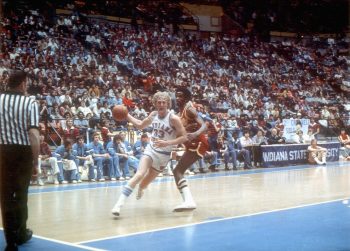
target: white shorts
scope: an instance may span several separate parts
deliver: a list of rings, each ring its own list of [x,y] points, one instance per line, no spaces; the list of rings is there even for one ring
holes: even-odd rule
[[[152,167],[158,171],[161,173],[166,166],[170,159],[171,152],[166,152],[158,151],[154,149],[149,145],[148,144],[143,154],[150,157],[152,160]]]
[[[77,170],[77,168],[76,163],[72,160],[66,160],[64,159],[62,160],[63,164],[63,169],[67,171],[76,170]]]

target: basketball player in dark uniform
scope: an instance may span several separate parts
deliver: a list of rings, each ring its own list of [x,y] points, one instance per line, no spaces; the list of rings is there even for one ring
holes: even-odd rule
[[[208,128],[200,116],[198,116],[196,109],[191,101],[192,95],[188,89],[184,87],[179,87],[176,91],[176,101],[179,111],[179,116],[186,130],[188,141],[184,144],[186,149],[184,153],[173,171],[176,184],[183,198],[183,203],[175,207],[174,211],[179,212],[187,210],[192,210],[196,208],[196,206],[184,175],[185,171],[193,164],[204,156],[204,155],[209,148],[208,142],[205,133]]]

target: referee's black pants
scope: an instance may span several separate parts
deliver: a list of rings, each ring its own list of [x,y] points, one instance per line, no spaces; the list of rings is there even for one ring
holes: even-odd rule
[[[28,189],[32,175],[33,161],[31,148],[30,146],[10,145],[0,145],[0,197],[1,203],[2,221],[6,240],[8,244],[17,243],[26,235],[26,224],[28,216],[27,199],[28,201]]]

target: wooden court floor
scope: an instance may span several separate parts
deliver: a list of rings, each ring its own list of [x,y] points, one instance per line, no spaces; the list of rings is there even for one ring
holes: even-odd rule
[[[345,199],[350,197],[350,162],[336,162],[321,166],[310,166],[312,165],[235,171],[223,171],[201,175],[187,176],[193,196],[197,204],[197,209],[191,212],[176,213],[171,210],[182,200],[175,186],[173,177],[169,176],[158,178],[149,186],[141,200],[136,200],[135,193],[131,195],[122,209],[120,217],[116,218],[110,212],[120,193],[122,187],[126,182],[112,182],[71,184],[55,186],[50,184],[43,187],[30,186],[29,207],[29,217],[28,226],[33,229],[35,235],[50,240],[55,240],[65,243],[81,244],[97,240],[148,232],[161,229],[170,229],[220,219],[232,218],[259,214],[265,212],[270,212],[339,200],[343,201],[344,206],[349,202]],[[89,249],[92,250],[129,250],[125,248]],[[36,250],[28,244],[23,250]],[[344,220],[344,224],[350,225],[350,217]],[[1,240],[0,247],[5,243]],[[193,247],[187,250],[197,250]],[[229,247],[224,250],[234,250]],[[60,250],[70,250],[64,248]]]

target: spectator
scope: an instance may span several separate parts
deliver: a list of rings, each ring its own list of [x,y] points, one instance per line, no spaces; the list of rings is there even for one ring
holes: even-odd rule
[[[58,159],[61,166],[61,171],[63,168],[63,177],[58,181],[62,184],[68,183],[66,182],[68,181],[73,183],[77,183],[77,167],[75,161],[75,157],[73,154],[72,149],[73,141],[70,139],[65,139],[62,145],[57,148],[55,152],[56,155]]]
[[[312,128],[310,127],[309,126],[307,134],[303,134],[302,137],[302,143],[310,144],[313,139],[315,139],[314,132]]]
[[[312,133],[315,138],[316,140],[318,136],[318,135],[320,132],[320,125],[316,122],[314,118],[311,118],[310,121],[309,128],[313,129],[312,130]]]
[[[95,178],[94,165],[93,159],[88,149],[88,147],[84,142],[84,137],[82,136],[78,136],[76,140],[77,142],[73,144],[72,149],[73,154],[75,158],[75,162],[78,169],[77,172],[77,180],[80,184],[82,178],[81,178],[83,170],[88,170],[88,180],[92,182],[95,182]]]
[[[86,106],[86,101],[84,100],[82,100],[79,107],[78,106],[77,112],[79,113],[80,111],[83,112],[84,116],[87,116],[88,113],[94,114],[93,113],[90,108]]]
[[[261,146],[268,144],[267,139],[264,135],[263,131],[262,130],[258,130],[257,134],[252,138],[253,146],[253,155],[252,153],[254,165],[258,167],[261,166],[262,160],[262,153]]]
[[[140,159],[143,154],[144,151],[146,147],[149,143],[149,138],[147,133],[143,133],[145,134],[142,134],[140,139],[135,142],[133,146],[133,153],[136,158]]]
[[[285,140],[279,135],[278,134],[277,129],[273,128],[271,131],[271,134],[267,141],[269,145],[276,144],[284,144],[285,142]],[[283,131],[282,132],[283,134]]]
[[[63,175],[63,173],[60,173],[60,170],[58,164],[57,158],[52,156],[52,154],[49,146],[45,140],[44,142],[45,138],[43,135],[40,135],[40,150],[38,166],[38,185],[44,185],[44,183],[42,179],[43,177],[44,167],[48,167],[48,165],[51,169],[50,172],[53,178],[53,181],[55,185],[59,185],[58,178],[58,177]],[[45,172],[47,175],[47,170]]]
[[[207,129],[208,137],[208,142],[210,146],[212,151],[218,152],[218,138],[220,130],[220,129],[217,124],[217,122],[216,120],[211,118],[208,116],[203,116],[203,120],[206,122],[208,130]]]
[[[243,148],[236,132],[235,132],[231,141],[227,141],[225,144],[226,146],[223,151],[224,153],[224,157],[225,165],[228,169],[228,164],[231,159],[231,162],[233,166],[233,170],[237,170],[238,165],[237,164],[237,160],[240,160],[244,162],[244,169],[252,169],[250,155],[249,151]]]
[[[103,169],[103,164],[106,160],[108,164],[109,162],[110,164],[110,155],[108,154],[100,141],[100,136],[98,133],[94,133],[93,137],[93,141],[88,145],[89,150],[92,155],[94,162],[97,167],[97,181],[101,182],[105,181]]]
[[[63,141],[68,139],[72,141],[73,142],[75,142],[77,137],[81,134],[80,133],[79,129],[74,126],[73,124],[73,120],[70,118],[66,120],[66,129],[60,129],[60,134],[62,141],[63,143]]]
[[[348,134],[346,132],[344,128],[342,128],[339,137],[338,135],[338,139],[341,144],[341,153],[343,158],[347,160],[350,160],[350,138]]]
[[[108,119],[103,119],[105,120],[102,120],[100,129],[101,133],[102,141],[103,141],[103,145],[105,148],[110,141],[111,141],[111,137],[115,135],[114,134],[110,132],[109,127],[108,129],[109,124],[108,126],[109,122]]]
[[[120,167],[119,163],[120,161],[120,157],[124,157],[123,156],[119,151],[118,141],[120,137],[119,135],[115,135],[113,138],[113,140],[108,142],[106,148],[110,156],[111,156],[110,161],[109,178],[110,176],[111,181],[121,180],[125,180],[124,179],[120,174]]]

